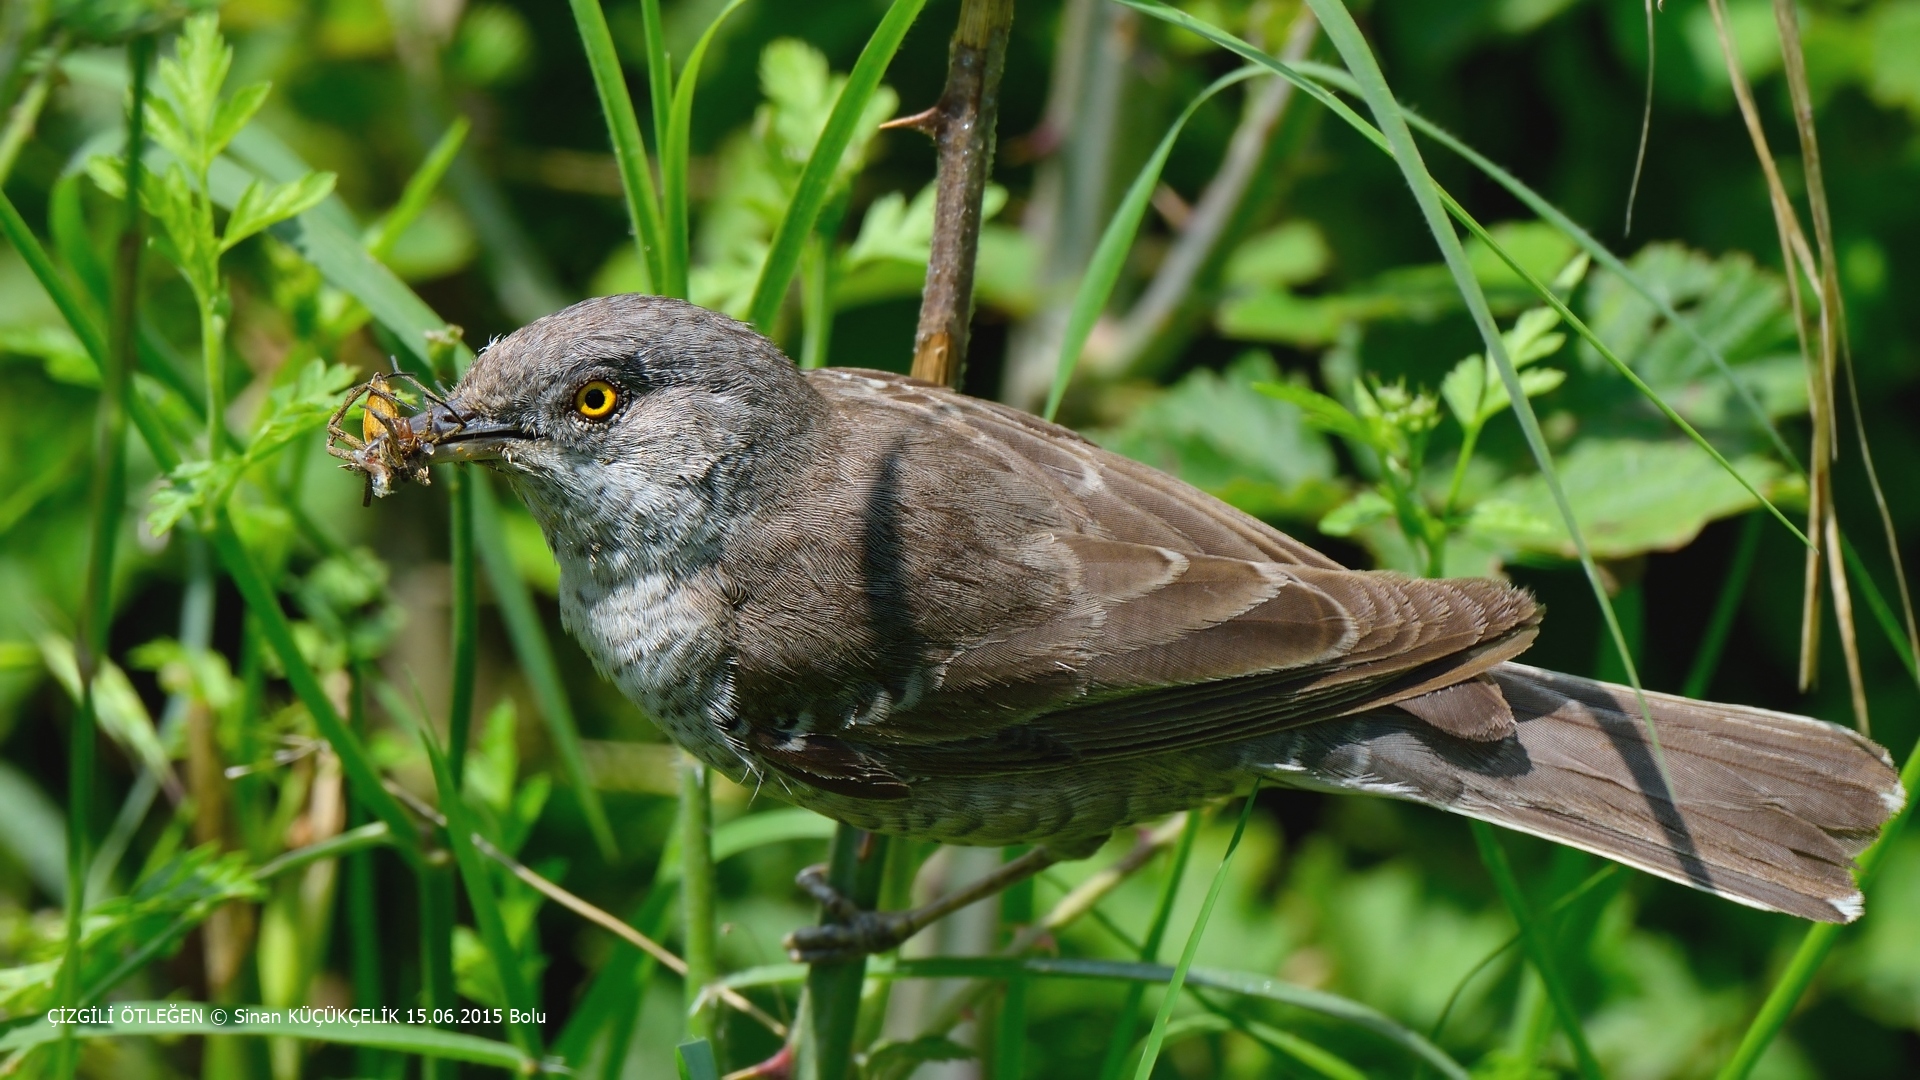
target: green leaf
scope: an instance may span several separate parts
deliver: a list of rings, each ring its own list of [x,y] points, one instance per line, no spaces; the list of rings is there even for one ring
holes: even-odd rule
[[[1307,283],[1321,277],[1331,264],[1332,252],[1319,227],[1307,220],[1290,221],[1243,241],[1228,258],[1223,270],[1223,281],[1231,288],[1261,287],[1279,289]]]
[[[60,905],[65,903],[65,821],[61,810],[45,793],[34,779],[10,763],[0,760],[0,819],[8,822],[8,827],[0,832],[0,841],[34,885]]]
[[[669,112],[669,125],[660,149],[664,261],[663,280],[657,284],[662,295],[687,298],[690,262],[688,208],[688,177],[693,101],[705,55],[719,29],[745,0],[728,0],[711,19],[690,52],[675,88]]]
[[[894,0],[860,54],[809,157],[794,194],[776,228],[748,306],[748,320],[764,332],[770,331],[794,276],[807,239],[829,198],[844,155],[890,62],[926,0]]]
[[[1253,388],[1269,397],[1295,405],[1301,410],[1307,422],[1317,429],[1379,449],[1377,433],[1360,417],[1337,400],[1306,387],[1292,383],[1274,381],[1256,383]]]
[[[313,173],[295,182],[276,184],[257,180],[248,184],[233,207],[219,249],[223,253],[254,234],[313,208],[331,194],[336,178],[334,172]]]
[[[433,769],[440,809],[446,819],[446,833],[471,909],[494,970],[503,987],[503,997],[509,1008],[530,1016],[536,1002],[504,922],[490,874],[475,845],[473,825],[466,803],[453,780],[443,753],[434,742],[430,731],[423,728],[419,735]],[[506,1026],[511,1040],[530,1056],[537,1056],[541,1044],[538,1026],[527,1020],[509,1021]]]
[[[256,82],[240,88],[219,105],[208,132],[208,145],[210,154],[219,154],[227,147],[264,104],[271,87],[268,82]]]
[[[1676,439],[1653,440],[1590,438],[1577,441],[1558,463],[1562,487],[1594,556],[1611,559],[1677,549],[1691,542],[1708,522],[1749,511],[1759,505],[1751,493],[1694,444]],[[1518,513],[1481,522],[1478,530],[1489,535],[1501,534],[1509,523],[1524,520],[1519,513],[1551,523],[1550,537],[1541,535],[1534,524],[1506,535],[1522,550],[1558,558],[1572,558],[1576,553],[1542,480],[1534,475],[1508,481],[1495,495],[1517,508]],[[1782,466],[1756,455],[1736,459],[1732,465],[1749,484],[1764,490],[1787,476]]]
[[[1173,474],[1257,517],[1311,520],[1328,511],[1344,494],[1332,449],[1296,406],[1256,391],[1252,384],[1279,380],[1279,372],[1271,356],[1255,350],[1236,359],[1223,373],[1197,368],[1172,387],[1134,408],[1119,427],[1088,432],[1089,436],[1107,448]]]
[[[1244,68],[1216,78],[1184,107],[1136,176],[1103,231],[1077,289],[1067,317],[1053,382],[1042,416],[1053,420],[1096,322],[1109,301],[1166,162],[1182,130],[1200,106],[1223,89],[1260,73],[1255,68]]]
[[[1320,532],[1328,535],[1344,537],[1367,525],[1392,517],[1394,512],[1393,504],[1376,490],[1369,489],[1360,492],[1320,520],[1317,526]]]
[[[295,381],[272,390],[246,454],[249,465],[256,464],[287,444],[322,426],[338,405],[342,393],[356,381],[356,370],[342,364],[329,364],[315,357],[301,368]]]
[[[1598,273],[1586,295],[1585,313],[1594,332],[1681,415],[1702,426],[1725,427],[1740,420],[1740,392],[1753,396],[1767,416],[1777,418],[1807,411],[1807,383],[1787,302],[1784,282],[1740,253],[1716,259],[1674,244],[1650,244],[1626,263],[1639,281],[1663,297],[1686,318],[1692,329],[1726,360],[1733,382],[1719,377],[1708,349],[1615,272]],[[1597,349],[1583,341],[1579,354],[1590,370],[1605,363]]]

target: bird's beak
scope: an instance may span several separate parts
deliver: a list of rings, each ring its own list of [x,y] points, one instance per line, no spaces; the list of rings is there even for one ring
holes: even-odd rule
[[[488,461],[501,459],[510,444],[530,438],[528,433],[515,425],[495,420],[482,414],[463,411],[457,402],[435,403],[429,411],[414,418],[415,434],[432,447],[433,456],[440,460],[467,461]]]

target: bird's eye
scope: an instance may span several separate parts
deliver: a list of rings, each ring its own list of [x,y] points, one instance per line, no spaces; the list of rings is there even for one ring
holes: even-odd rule
[[[574,397],[574,407],[581,417],[594,420],[604,419],[612,413],[618,401],[617,390],[605,380],[593,380],[580,387]]]

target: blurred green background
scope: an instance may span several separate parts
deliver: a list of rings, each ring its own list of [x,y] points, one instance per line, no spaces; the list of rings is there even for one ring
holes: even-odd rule
[[[1354,565],[1424,566],[1375,489],[1394,454],[1321,432],[1254,383],[1309,384],[1352,408],[1422,398],[1480,346],[1394,164],[1314,105],[1253,80],[1203,105],[1176,146],[1106,319],[1097,326],[1060,418],[1116,449],[1180,474]],[[218,9],[235,51],[231,83],[273,82],[256,127],[324,171],[357,225],[377,223],[456,115],[471,122],[462,157],[383,259],[474,346],[574,300],[640,283],[614,158],[571,14],[564,4],[431,0],[233,0]],[[1649,69],[1644,7],[1630,0],[1382,0],[1354,6],[1401,100],[1511,170],[1615,250],[1713,339],[1800,457],[1808,444],[1807,397],[1767,196],[1703,0],[1677,0],[1656,16],[1650,131],[1630,234],[1623,233]],[[340,776],[191,529],[156,536],[144,514],[162,478],[136,448],[110,653],[126,672],[104,726],[94,823],[119,860],[100,871],[100,897],[138,890],[186,847],[245,853],[250,866],[341,828]],[[1646,684],[1851,722],[1847,677],[1829,616],[1818,688],[1797,693],[1802,549],[1581,344],[1564,343],[1536,361],[1562,374],[1534,402],[1604,568]],[[44,1008],[58,951],[72,646],[86,559],[88,442],[99,375],[15,252],[0,251],[0,965],[0,1010],[19,1018]],[[1019,0],[1008,55],[967,391],[1038,408],[1079,274],[1120,197],[1179,109],[1232,62],[1198,38],[1105,2]],[[1197,961],[1342,993],[1423,1032],[1512,927],[1460,819],[1385,801],[1266,790]],[[1820,0],[1800,6],[1864,427],[1902,537],[1920,521],[1920,1]],[[375,758],[429,797],[434,783],[409,725],[447,712],[447,501],[418,486],[361,511],[359,480],[333,470],[312,420],[299,441],[253,474],[234,505],[243,535],[280,572],[305,652],[344,702],[347,670],[365,665]],[[536,529],[509,497],[501,501],[512,557],[548,627],[619,853],[598,850],[485,583],[471,792],[528,864],[616,914],[633,911],[653,878],[673,813],[672,755],[559,630],[552,565]],[[1803,924],[1623,872],[1568,906],[1555,940],[1608,1076],[1712,1076],[1803,931]],[[695,301],[742,314],[771,232],[843,75],[887,5],[749,1],[718,30],[698,83],[691,142]],[[226,906],[120,992],[207,1000],[410,1004],[420,987],[411,883],[395,855],[369,855],[380,919],[373,982],[332,872],[253,885],[200,868]],[[103,251],[112,202],[80,174],[119,137],[127,28],[179,14],[92,0],[9,0],[0,16],[0,104],[47,94],[5,190],[43,237],[77,214],[78,245]],[[920,134],[867,127],[841,199],[823,320],[790,303],[777,336],[808,362],[906,370],[926,252],[933,151]],[[1447,573],[1501,572],[1537,591],[1551,611],[1530,663],[1617,679],[1622,671],[1512,420],[1495,417],[1449,497],[1461,429],[1437,418],[1413,464],[1414,489],[1465,514],[1443,545]],[[1920,1076],[1920,837],[1900,841],[1867,906],[1756,1076]],[[245,431],[314,358],[371,373],[402,347],[382,328],[352,326],[291,247],[268,235],[231,252],[230,423]],[[1572,306],[1770,498],[1803,509],[1806,490],[1691,342],[1598,269],[1575,281]],[[1560,1075],[1572,1061],[1512,950],[1466,985],[1436,1040],[1482,1076]],[[130,1041],[89,1047],[89,1075],[394,1075],[411,1063],[336,1046]],[[818,828],[810,839],[759,847],[720,865],[723,967],[776,963],[784,931],[815,916],[789,882],[824,850]],[[559,1039],[615,943],[566,911],[505,886],[507,919]],[[1030,985],[1024,1076],[1096,1075],[1123,991],[1115,984],[1040,979]],[[664,1076],[680,1036],[678,983],[657,976],[594,1039],[581,1068]],[[1732,35],[1793,197],[1805,188],[1769,2],[1732,0]],[[1563,271],[1575,251],[1471,165],[1432,147],[1434,174],[1544,279]],[[869,119],[919,110],[939,96],[957,0],[932,0],[905,41]],[[1156,1076],[1313,1075],[1246,1035],[1195,1022],[1163,1054]],[[1912,680],[1864,608],[1858,636],[1874,734],[1902,759],[1920,732]],[[1836,475],[1840,521],[1884,590],[1894,583],[1848,415]],[[196,377],[194,303],[177,271],[149,257],[145,303],[155,337]],[[1301,1011],[1254,1010],[1380,1076],[1413,1068],[1369,1034]],[[1279,52],[1299,11],[1285,0],[1196,0],[1178,6]],[[1522,879],[1542,906],[1599,866],[1586,856],[1511,836]],[[640,4],[609,0],[607,14],[643,119],[649,115]],[[151,911],[120,908],[99,947],[116,956],[198,902],[166,897]],[[1171,926],[1180,941],[1231,828],[1231,813],[1204,832]],[[722,4],[680,0],[663,4],[669,53],[683,58]],[[497,1001],[500,976],[467,931],[454,954],[463,996]],[[1101,910],[1136,936],[1154,904],[1160,869],[1124,885]],[[1505,328],[1532,300],[1483,250],[1475,262]],[[777,1044],[732,1013],[720,1041],[728,1067],[751,1065]],[[1058,941],[1067,956],[1129,955],[1099,922],[1083,919]],[[1700,643],[1724,592],[1736,606],[1723,652],[1701,663]],[[730,787],[716,795],[722,821],[778,808]],[[1238,152],[1243,181],[1215,219],[1206,200]],[[163,759],[186,781],[146,781],[151,808],[128,816],[144,770]],[[900,990],[886,1033],[911,1036],[918,997]],[[946,933],[945,949],[992,941],[992,920]],[[923,1077],[994,1071],[965,1060],[924,1066]],[[1043,909],[1090,864],[1037,887]],[[288,514],[316,521],[334,547],[316,548]],[[949,852],[930,880],[980,868]]]

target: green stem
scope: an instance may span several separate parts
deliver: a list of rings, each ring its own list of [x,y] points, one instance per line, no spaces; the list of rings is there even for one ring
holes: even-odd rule
[[[463,884],[472,916],[493,963],[510,1010],[522,1014],[517,1020],[510,1015],[505,1026],[510,1040],[530,1057],[537,1059],[542,1051],[539,1027],[529,1018],[537,1005],[518,953],[507,930],[488,866],[474,842],[475,829],[464,799],[454,785],[446,757],[434,746],[430,732],[421,730],[422,741],[433,769],[440,798],[440,810],[446,820],[446,835]]]
[[[1007,979],[996,1022],[994,1038],[994,1066],[991,1076],[1016,1080],[1024,1074],[1024,1054],[1027,1023],[1027,1006],[1030,979],[1020,974]],[[1029,877],[1007,888],[1000,897],[1000,922],[1018,938],[1019,928],[1033,923],[1035,878]],[[1025,845],[1006,848],[1003,859],[1010,862],[1029,850]]]
[[[831,288],[831,238],[816,234],[808,240],[801,271],[802,315],[802,343],[799,365],[804,369],[820,368],[826,365],[833,315]]]
[[[138,315],[138,287],[142,221],[138,194],[145,141],[144,116],[148,69],[155,44],[151,35],[141,35],[127,47],[131,79],[126,160],[127,190],[116,262],[110,346],[101,358],[102,386],[95,419],[89,559],[76,644],[76,659],[81,701],[70,731],[64,948],[55,1001],[73,1000],[83,964],[82,931],[90,853],[97,711],[95,676],[106,649],[112,614],[113,565],[125,498],[125,454],[129,363]],[[78,1043],[62,1039],[54,1075],[71,1078],[78,1063]]]
[[[688,965],[684,988],[686,997],[688,1037],[712,1039],[715,1033],[714,1011],[700,1000],[703,993],[717,978],[716,935],[710,777],[704,764],[682,751],[680,764],[679,822],[682,869],[680,888],[683,912],[685,958]]]
[[[1541,980],[1554,1011],[1572,1046],[1579,1072],[1585,1080],[1598,1080],[1602,1075],[1599,1064],[1587,1041],[1571,996],[1552,952],[1552,945],[1534,915],[1520,887],[1509,860],[1491,825],[1472,819],[1470,823],[1476,844],[1500,894],[1519,926],[1523,945]]]
[[[848,962],[811,964],[806,981],[806,1010],[801,1026],[797,1076],[802,1080],[844,1080],[851,1075],[853,1036],[858,1023],[866,965],[864,956]],[[839,893],[861,909],[871,910],[877,901],[884,878],[888,839],[842,823],[836,830],[830,851],[828,881]]]
[[[451,591],[451,644],[452,654],[448,725],[448,763],[457,791],[464,778],[464,762],[469,744],[477,667],[477,638],[478,634],[476,564],[474,547],[473,486],[478,480],[463,469],[452,469],[449,484]]]
[[[602,857],[612,863],[618,856],[617,846],[603,805],[587,771],[577,724],[546,631],[527,585],[518,572],[508,548],[499,508],[485,472],[470,472],[469,481],[475,548],[485,568],[499,615],[505,625],[522,672],[529,685],[566,778],[579,804]]]
[[[226,405],[224,339],[227,319],[219,312],[220,298],[209,296],[199,299],[199,316],[204,380],[206,389],[207,456],[216,460],[227,453],[224,416]]]
[[[1459,498],[1470,461],[1483,425],[1476,424],[1471,426],[1463,425],[1463,439],[1457,460],[1453,470],[1443,508],[1442,516],[1445,521],[1452,522],[1459,504]]]
[[[388,1004],[383,988],[381,948],[374,862],[370,850],[355,851],[345,859],[346,918],[348,923],[351,975],[356,1006],[378,1006]],[[366,674],[363,663],[355,662],[350,667],[349,724],[362,738],[367,734],[368,720],[365,704]],[[385,1055],[370,1047],[356,1050],[357,1075],[371,1077],[384,1074]],[[366,811],[356,804],[348,807],[350,825],[357,827],[366,825]]]
[[[429,1011],[455,1008],[457,1003],[452,962],[452,937],[456,913],[456,900],[451,868],[422,865],[416,875],[419,894],[421,986],[421,1002]],[[453,1080],[459,1068],[452,1061],[422,1060],[422,1080]]]

